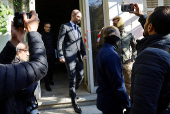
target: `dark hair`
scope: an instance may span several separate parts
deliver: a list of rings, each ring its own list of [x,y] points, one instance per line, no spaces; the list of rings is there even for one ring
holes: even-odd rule
[[[157,31],[157,34],[169,34],[170,32],[170,6],[159,6],[158,8],[157,6],[154,10],[154,11],[150,16],[148,20],[148,25],[150,22],[153,26],[155,30],[156,33]]]
[[[113,26],[109,26],[105,28],[103,32],[103,37],[107,37],[111,35],[113,33],[116,35],[120,34],[118,33],[119,29],[118,31],[117,27]]]
[[[48,22],[47,21],[44,25],[44,28],[46,24],[48,24],[52,25]]]

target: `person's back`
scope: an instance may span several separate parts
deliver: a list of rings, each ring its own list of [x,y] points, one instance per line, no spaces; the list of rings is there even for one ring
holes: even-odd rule
[[[118,49],[116,51],[120,56],[121,60],[123,64],[129,61],[130,60],[134,61],[133,60],[135,59],[135,55],[133,55],[133,53],[135,50],[136,41],[135,40],[133,35],[131,34],[133,33],[122,32],[120,39],[120,41],[118,45]]]
[[[140,40],[137,41],[137,50],[138,54],[132,69],[132,78],[131,95],[131,100],[132,106],[130,114],[135,114],[139,113],[144,114],[168,114],[165,109],[167,109],[169,105],[170,101],[170,67],[170,28],[169,30],[170,22],[170,7],[168,6],[160,6],[156,8],[155,8],[154,12],[149,15],[148,17],[142,14],[137,4],[134,4],[136,11],[132,12],[133,13],[140,17],[139,21],[144,28],[144,38]],[[165,113],[161,112],[165,111]]]
[[[96,62],[95,60],[96,66],[96,73],[98,85],[97,91],[97,108],[103,112],[103,114],[108,114],[112,113],[123,114],[123,109],[126,108],[128,112],[130,108],[130,103],[126,90],[124,83],[123,75],[122,70],[122,66],[120,58],[116,51],[115,51],[117,47],[117,42],[121,39],[117,36],[120,36],[119,33],[118,29],[115,27],[111,26],[105,28],[104,33],[105,42],[102,47],[99,51],[96,57]]]
[[[99,50],[97,55],[96,58],[96,67],[97,65],[96,73],[98,77],[99,77],[101,78],[97,78],[98,84],[99,85],[103,85],[98,87],[96,92],[98,92],[96,93],[100,95],[99,96],[103,94],[105,94],[105,95],[113,97],[113,92],[114,94],[113,87],[112,89],[111,83],[108,83],[110,79],[109,78],[108,76],[107,78],[107,72],[105,72],[105,69],[108,67],[110,67],[109,64],[105,63],[109,61],[109,57],[114,56],[114,60],[119,62],[117,63],[120,64],[120,68],[121,66],[120,59],[119,55],[113,50],[109,48],[112,48],[112,46],[106,43],[104,43],[100,50]],[[113,71],[117,69],[113,68]],[[121,77],[123,77],[123,74],[121,74]],[[121,67],[120,69],[122,70]]]

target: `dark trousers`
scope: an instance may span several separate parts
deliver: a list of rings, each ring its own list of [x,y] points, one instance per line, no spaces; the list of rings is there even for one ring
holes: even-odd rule
[[[44,80],[45,84],[49,84],[50,83],[48,82],[53,80],[53,74],[54,60],[54,56],[52,55],[47,55],[48,69],[47,75],[44,77]]]
[[[78,104],[77,103],[76,98],[76,91],[79,87],[84,77],[83,64],[84,63],[77,58],[76,60],[69,63],[66,62],[66,67],[68,71],[69,79],[69,92],[71,93],[69,93],[71,97],[72,103],[74,105]]]

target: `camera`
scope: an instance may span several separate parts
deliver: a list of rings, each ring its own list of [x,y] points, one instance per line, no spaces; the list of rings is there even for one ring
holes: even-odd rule
[[[133,4],[122,4],[121,7],[121,11],[123,12],[127,12],[134,11],[134,7]]]
[[[15,16],[13,19],[14,23],[14,27],[24,27],[23,15],[22,12],[17,12],[16,11]],[[27,17],[27,19],[30,19],[32,15],[30,13],[26,13]]]

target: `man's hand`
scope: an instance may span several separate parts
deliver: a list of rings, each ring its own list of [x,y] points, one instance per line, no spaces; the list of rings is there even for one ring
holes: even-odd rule
[[[31,19],[27,19],[27,17],[25,13],[23,11],[23,19],[25,28],[29,31],[27,32],[33,31],[37,31],[39,23],[38,14],[34,11],[30,11],[31,15],[32,15]],[[15,47],[21,42],[25,35],[26,31],[23,27],[19,27],[15,28],[13,22],[11,22],[11,33],[12,37],[10,41],[13,46]]]
[[[84,55],[83,58],[85,60],[87,60],[87,55]]]
[[[142,11],[140,10],[138,4],[132,4],[134,7],[135,11],[131,11],[128,13],[131,13],[136,14],[134,15],[141,17],[139,16],[143,15]]]
[[[17,47],[17,45],[21,42],[25,35],[26,31],[26,29],[25,31],[23,27],[19,27],[15,28],[14,25],[13,21],[12,23],[11,21],[11,33],[12,37],[10,41],[13,46],[16,47]]]
[[[60,57],[60,62],[63,63],[65,63],[65,58],[63,56],[61,59]]]
[[[24,24],[25,28],[29,31],[27,32],[36,31],[37,31],[39,25],[39,21],[38,14],[37,15],[36,11],[30,11],[31,15],[32,15],[30,19],[27,19],[27,17],[25,13],[23,11],[23,16]]]

